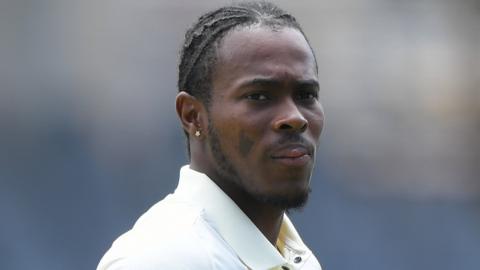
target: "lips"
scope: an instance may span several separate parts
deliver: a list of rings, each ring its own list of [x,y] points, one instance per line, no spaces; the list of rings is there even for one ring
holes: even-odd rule
[[[283,149],[275,151],[275,153],[271,156],[274,158],[298,158],[304,155],[308,155],[308,151],[305,147],[301,146],[290,146],[288,147],[284,147]]]
[[[303,166],[307,164],[307,163],[311,161],[311,154],[313,153],[313,149],[304,145],[298,144],[289,145],[283,146],[275,150],[271,156],[272,159],[285,165],[292,166]]]

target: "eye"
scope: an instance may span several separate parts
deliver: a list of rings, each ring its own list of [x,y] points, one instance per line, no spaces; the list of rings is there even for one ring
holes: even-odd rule
[[[317,92],[312,90],[313,91],[300,91],[296,96],[297,99],[299,100],[306,101],[310,101],[314,100],[318,98],[318,94]]]
[[[250,94],[245,97],[250,100],[260,101],[264,101],[269,100],[269,97],[266,95],[262,93],[252,93],[254,94]]]

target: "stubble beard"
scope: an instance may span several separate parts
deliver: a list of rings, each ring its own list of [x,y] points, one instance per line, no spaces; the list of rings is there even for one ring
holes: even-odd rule
[[[311,191],[310,186],[306,189],[290,195],[284,194],[267,194],[258,190],[254,186],[248,185],[243,180],[238,171],[225,154],[220,143],[219,136],[210,119],[209,118],[208,133],[208,142],[214,159],[217,165],[218,170],[217,172],[219,176],[226,181],[228,181],[253,199],[261,203],[267,204],[283,210],[301,210],[305,205],[308,200],[309,194]]]

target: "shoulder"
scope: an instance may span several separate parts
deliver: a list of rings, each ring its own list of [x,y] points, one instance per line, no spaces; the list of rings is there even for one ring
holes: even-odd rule
[[[212,269],[210,256],[208,254],[198,243],[190,242],[190,245],[182,245],[177,241],[175,242],[171,242],[155,247],[151,246],[146,248],[144,247],[139,248],[138,252],[130,252],[121,256],[113,256],[110,258],[102,261],[97,269],[100,270],[141,270],[174,269],[190,270],[191,269]]]
[[[186,203],[168,197],[155,205],[139,218],[132,229],[121,236],[113,243],[110,249],[101,260],[97,270],[123,270],[134,269],[138,270],[159,269],[212,269],[208,249],[204,248],[203,242],[207,225],[204,220],[202,210]]]

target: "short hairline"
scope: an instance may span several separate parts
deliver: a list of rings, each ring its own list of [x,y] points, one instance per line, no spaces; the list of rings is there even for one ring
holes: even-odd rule
[[[209,76],[209,84],[210,88],[208,92],[210,97],[206,101],[200,100],[205,106],[208,112],[209,110],[210,102],[213,95],[213,81],[217,68],[218,63],[220,58],[219,50],[220,50],[226,38],[231,34],[236,31],[242,31],[257,28],[259,29],[264,28],[271,31],[276,32],[289,28],[298,31],[304,38],[311,52],[314,59],[315,65],[315,70],[318,76],[318,67],[314,51],[310,44],[310,43],[306,36],[302,30],[292,25],[272,24],[268,24],[262,21],[246,24],[240,24],[235,26],[228,30],[216,40],[214,42],[211,47],[214,51],[213,56],[212,63]]]

